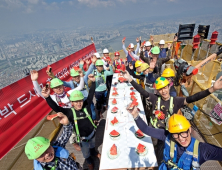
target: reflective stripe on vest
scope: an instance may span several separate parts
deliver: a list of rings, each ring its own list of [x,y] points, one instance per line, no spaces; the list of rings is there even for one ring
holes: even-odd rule
[[[56,170],[58,161],[58,158],[56,158],[55,161],[55,166],[51,167],[51,169],[49,170]],[[44,167],[43,170],[46,170]]]
[[[71,108],[71,109],[73,113],[74,121],[76,132],[77,138],[77,142],[80,143],[80,135],[78,125],[77,120],[88,118],[93,126],[95,127],[93,128],[97,128],[93,122],[92,118],[91,117],[88,113],[86,108],[83,109],[83,110],[86,115],[85,117],[78,117],[77,118],[76,113],[74,109],[75,108]]]
[[[177,160],[177,144],[172,140],[171,139],[171,135],[169,134],[166,139],[165,141],[164,156],[163,162],[160,166],[159,170],[166,169],[166,168],[169,169],[188,170],[192,169],[196,170],[199,169],[200,166],[198,162],[198,157],[199,141],[194,138],[191,138],[191,141],[189,145],[186,149],[186,150],[181,156],[178,162],[176,162]]]

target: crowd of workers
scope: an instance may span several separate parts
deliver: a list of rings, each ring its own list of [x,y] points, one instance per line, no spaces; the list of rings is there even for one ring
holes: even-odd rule
[[[82,168],[73,158],[65,148],[66,143],[70,140],[76,150],[81,151],[88,165],[88,170],[94,170],[93,156],[100,159],[101,155],[95,148],[95,137],[96,128],[103,117],[103,113],[107,108],[107,99],[111,86],[112,77],[113,73],[121,73],[142,96],[143,104],[147,106],[146,115],[149,126],[140,118],[137,108],[128,108],[129,113],[132,115],[139,129],[144,133],[157,140],[156,149],[164,153],[161,164],[158,160],[160,170],[175,169],[198,169],[206,160],[217,160],[222,161],[222,148],[206,143],[200,142],[191,136],[191,123],[178,111],[186,105],[204,98],[217,90],[222,89],[222,76],[217,80],[212,87],[188,97],[179,97],[174,86],[175,73],[173,69],[166,67],[165,63],[171,59],[171,43],[166,46],[164,40],[160,41],[158,46],[154,46],[153,41],[153,37],[143,45],[138,38],[136,39],[137,45],[136,50],[133,43],[129,44],[128,48],[125,47],[125,39],[122,40],[125,56],[120,56],[120,52],[115,52],[113,62],[109,56],[109,50],[103,49],[103,57],[98,53],[94,53],[90,61],[86,61],[87,69],[83,69],[84,61],[79,62],[79,68],[72,68],[69,75],[73,78],[69,82],[63,81],[56,77],[52,71],[47,70],[46,74],[52,78],[49,86],[41,88],[38,82],[38,72],[34,70],[31,73],[31,78],[34,86],[38,94],[44,98],[49,106],[56,112],[61,124],[63,124],[63,131],[56,141],[52,143],[47,139],[43,137],[35,137],[29,140],[25,147],[25,152],[29,160],[34,160],[34,170],[60,170],[76,170]],[[96,100],[96,106],[95,108],[93,100],[94,96]],[[67,92],[64,87],[71,89]],[[50,88],[54,93],[50,95]],[[222,51],[220,51],[216,54],[219,55]]]

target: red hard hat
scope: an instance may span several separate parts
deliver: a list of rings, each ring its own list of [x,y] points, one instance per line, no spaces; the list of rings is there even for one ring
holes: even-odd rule
[[[114,55],[116,56],[120,56],[120,54],[117,50],[117,53],[116,51]]]

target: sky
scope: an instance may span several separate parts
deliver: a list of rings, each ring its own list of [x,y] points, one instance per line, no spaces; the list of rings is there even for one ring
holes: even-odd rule
[[[144,18],[143,22],[148,22],[150,18],[159,20],[161,18],[168,18],[172,19],[185,16],[189,16],[190,17],[198,15],[216,15],[220,13],[222,5],[222,0],[147,0],[0,0],[0,35],[12,35],[18,33],[27,33],[38,30],[51,29],[64,29],[68,27],[73,29],[84,26],[89,27],[98,27],[105,26],[109,27],[109,25],[116,24],[129,20],[136,20],[140,18]]]

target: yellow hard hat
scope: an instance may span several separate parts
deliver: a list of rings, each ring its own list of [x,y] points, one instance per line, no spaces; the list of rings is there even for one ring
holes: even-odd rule
[[[155,82],[155,88],[158,90],[164,87],[166,87],[169,83],[169,82],[166,78],[162,77],[158,77]]]
[[[165,68],[161,76],[162,77],[168,77],[166,78],[171,77],[175,77],[175,75],[174,70],[170,68],[166,68],[166,70]]]
[[[142,63],[141,66],[141,70],[142,72],[149,68],[150,66],[146,63]]]
[[[135,66],[136,68],[141,66],[142,64],[142,62],[138,60],[135,62]]]
[[[178,133],[183,132],[188,130],[191,126],[188,120],[183,116],[178,114],[176,114],[172,115],[169,119],[168,124],[169,125],[168,127],[168,131],[171,133]]]

